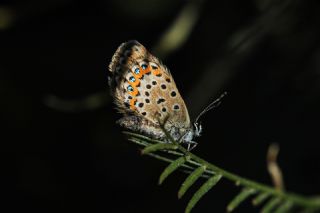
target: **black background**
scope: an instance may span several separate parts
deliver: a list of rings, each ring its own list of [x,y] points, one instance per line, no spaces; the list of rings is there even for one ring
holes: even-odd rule
[[[1,136],[1,194],[6,198],[1,200],[1,208],[7,208],[7,212],[23,211],[44,212],[182,212],[190,198],[190,192],[181,200],[177,200],[177,192],[186,175],[177,172],[161,186],[157,185],[158,176],[166,164],[148,157],[140,156],[138,147],[125,139],[115,121],[120,117],[113,108],[107,85],[107,67],[114,52],[120,43],[135,38],[151,50],[188,2],[164,0],[150,1],[136,0],[114,1],[51,1],[28,1],[9,1],[0,4],[1,25],[1,38],[0,79],[2,131]],[[242,1],[233,0],[229,1],[205,1],[193,30],[183,45],[162,59],[170,69],[193,118],[207,104],[224,91],[229,92],[220,107],[207,114],[203,120],[204,132],[194,153],[219,166],[243,176],[272,185],[266,166],[266,153],[269,145],[274,142],[280,145],[279,165],[282,169],[287,190],[307,195],[320,193],[319,119],[320,115],[320,24],[319,1],[288,1],[287,6],[274,18],[269,17],[283,6],[277,1],[268,0]],[[239,189],[227,180],[223,180],[198,203],[193,212],[225,212],[225,207]],[[253,32],[238,46],[230,49],[230,42],[249,30]],[[237,212],[259,212],[247,203],[240,206]],[[90,105],[82,106],[82,101],[91,96],[99,98]],[[201,79],[206,79],[205,83],[201,83]]]

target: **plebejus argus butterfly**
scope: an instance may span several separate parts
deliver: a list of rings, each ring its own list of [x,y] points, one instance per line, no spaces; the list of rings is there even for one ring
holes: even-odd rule
[[[164,65],[154,56],[149,53],[143,45],[136,41],[130,41],[121,44],[113,56],[109,68],[110,74],[109,79],[109,84],[114,101],[119,112],[124,116],[117,122],[122,126],[131,130],[140,132],[157,139],[166,139],[165,134],[160,125],[164,123],[164,128],[170,133],[174,140],[187,144],[189,149],[191,145],[196,145],[192,138],[200,136],[202,129],[201,124],[198,123],[200,117],[206,112],[211,109],[219,102],[220,98],[211,104],[199,115],[194,123],[190,122],[188,111],[184,102],[177,88],[173,78],[168,68]]]

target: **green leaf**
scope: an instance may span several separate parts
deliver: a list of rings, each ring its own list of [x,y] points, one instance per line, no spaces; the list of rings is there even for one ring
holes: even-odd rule
[[[178,198],[180,199],[185,193],[195,182],[199,177],[201,177],[204,172],[205,172],[206,168],[205,166],[200,166],[202,167],[199,167],[190,174],[185,180],[182,184],[178,192]]]
[[[232,201],[228,204],[227,209],[228,212],[231,212],[241,203],[251,195],[257,192],[256,191],[256,190],[252,188],[244,188]]]
[[[277,198],[274,198],[267,202],[264,206],[261,211],[261,213],[268,213],[272,211],[276,206],[277,205],[281,202],[281,199],[276,197]]]
[[[151,145],[143,140],[136,138],[128,138],[128,140],[137,144],[145,147]]]
[[[177,169],[187,161],[188,156],[184,156],[180,157],[176,160],[169,164],[164,170],[160,176],[159,180],[159,184],[162,184],[165,179],[173,172]]]
[[[200,188],[193,196],[190,200],[186,208],[185,213],[190,213],[191,211],[197,203],[202,197],[204,195],[214,186],[218,183],[222,176],[222,175],[218,174],[220,175],[215,175],[206,181]]]
[[[288,201],[282,204],[276,209],[275,213],[284,213],[289,212],[289,211],[293,206],[292,202]]]
[[[259,205],[267,199],[270,195],[270,193],[266,192],[264,193],[259,194],[255,199],[254,198],[252,202],[254,206],[258,206]]]
[[[142,150],[142,154],[146,154],[148,153],[157,151],[162,150],[170,150],[179,148],[175,145],[170,143],[158,143],[160,144],[156,144],[148,146]]]

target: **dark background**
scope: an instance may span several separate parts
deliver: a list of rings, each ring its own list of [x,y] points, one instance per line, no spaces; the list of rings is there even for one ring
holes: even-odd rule
[[[125,139],[115,121],[120,117],[113,108],[107,85],[107,67],[114,52],[120,43],[135,38],[151,50],[157,46],[163,35],[190,1],[157,0],[153,1],[134,0],[58,1],[5,1],[0,4],[1,55],[0,60],[1,116],[3,126],[1,130],[1,193],[5,198],[1,200],[1,208],[7,208],[6,212],[24,211],[43,212],[182,212],[190,198],[190,191],[183,200],[178,200],[176,195],[185,174],[177,172],[161,186],[157,185],[158,176],[166,164],[148,157],[140,156],[138,147]],[[266,167],[266,154],[269,144],[277,142],[281,149],[278,162],[282,169],[287,190],[307,195],[320,194],[319,120],[320,116],[320,25],[319,1],[293,1],[260,0],[244,1],[232,0],[227,1],[205,1],[198,11],[198,19],[182,45],[169,52],[154,51],[170,69],[192,117],[224,91],[229,92],[220,107],[207,114],[203,120],[204,132],[194,153],[219,166],[243,176],[272,185]],[[239,189],[231,182],[223,180],[198,203],[194,212],[225,212],[225,207]],[[237,212],[259,212],[247,203],[238,208]]]

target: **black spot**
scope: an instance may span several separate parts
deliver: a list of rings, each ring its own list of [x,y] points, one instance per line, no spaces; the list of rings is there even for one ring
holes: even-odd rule
[[[132,99],[132,96],[128,96],[128,99]]]
[[[142,114],[144,117],[147,113],[146,112],[142,112]]]
[[[179,105],[175,104],[177,105],[174,105],[173,109],[176,110],[178,110],[180,108]]]
[[[160,77],[162,76],[162,73],[160,73],[155,76]]]
[[[146,64],[142,64],[141,66],[144,71],[147,67],[147,65]]]
[[[134,48],[135,51],[139,51],[137,47]]]
[[[160,97],[157,101],[157,104],[159,104],[166,101],[164,100],[166,99],[161,98]]]
[[[146,87],[147,89],[151,89],[151,85],[149,84],[147,84]]]
[[[174,91],[172,91],[171,94],[172,97],[175,97],[176,96],[176,92]]]
[[[135,90],[134,89],[131,85],[128,85],[127,88],[127,90],[131,92]]]
[[[162,109],[162,112],[166,112],[167,110],[164,106]]]
[[[129,81],[134,82],[136,81],[135,77],[131,76],[129,79]]]
[[[154,65],[150,66],[153,67],[151,68],[155,70],[158,69],[158,67]]]
[[[127,108],[130,108],[130,104],[126,102],[124,103]]]
[[[166,88],[167,88],[165,84],[162,84],[161,87],[164,91]]]
[[[171,82],[170,78],[166,78],[166,80],[169,84]]]
[[[139,68],[135,68],[134,72],[135,74],[139,74],[140,73],[140,69]]]
[[[138,105],[141,109],[142,108],[144,104],[143,103],[139,103]]]
[[[147,96],[151,95],[150,94],[150,93],[146,91],[145,94]]]
[[[152,81],[152,84],[155,85],[158,83],[156,81]]]
[[[145,100],[146,103],[150,103],[150,100],[149,99],[145,99]]]

